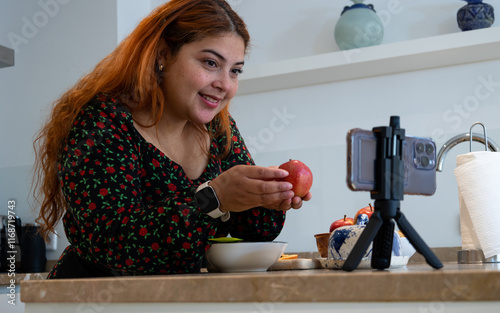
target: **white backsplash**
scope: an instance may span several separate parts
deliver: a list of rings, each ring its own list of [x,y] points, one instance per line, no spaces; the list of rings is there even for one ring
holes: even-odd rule
[[[258,164],[263,166],[278,165],[290,159],[298,159],[309,165],[314,175],[312,191],[314,198],[297,211],[289,211],[283,232],[278,239],[290,242],[287,251],[311,251],[316,249],[314,234],[328,231],[330,223],[346,214],[353,217],[357,210],[372,202],[369,192],[351,192],[346,185],[346,134],[349,129],[357,127],[368,129],[377,126],[387,126],[391,115],[400,115],[401,127],[406,129],[407,135],[433,137],[439,147],[450,138],[460,133],[468,132],[471,124],[479,120],[487,126],[489,137],[500,143],[500,102],[500,71],[500,60],[475,64],[401,74],[242,96],[233,100],[231,111]],[[437,193],[431,197],[419,196],[406,196],[402,204],[402,211],[430,247],[460,246],[458,199],[456,180],[453,174],[456,155],[468,152],[469,144],[462,144],[450,150],[444,164],[444,171],[437,174]],[[472,110],[457,110],[457,105],[474,95],[480,77],[487,77],[492,74],[492,81],[497,82],[490,96]],[[283,115],[287,116],[285,124],[280,119]],[[473,149],[484,149],[476,143]]]

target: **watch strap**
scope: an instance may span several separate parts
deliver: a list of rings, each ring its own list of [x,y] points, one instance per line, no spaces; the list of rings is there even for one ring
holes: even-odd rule
[[[213,210],[209,212],[205,213],[209,216],[215,219],[220,217],[222,222],[226,222],[230,217],[230,213],[228,212],[222,212],[218,207]],[[215,190],[208,184],[212,181],[207,181],[199,186],[196,190],[196,192],[197,192],[205,188],[211,188],[215,196],[216,196]],[[220,204],[219,200],[217,198],[217,202]]]

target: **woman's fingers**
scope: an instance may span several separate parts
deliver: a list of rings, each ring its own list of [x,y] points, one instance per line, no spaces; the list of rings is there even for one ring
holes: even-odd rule
[[[246,178],[244,184],[247,189],[246,190],[251,193],[258,194],[263,194],[263,195],[275,193],[284,192],[291,190],[293,186],[291,183],[282,181],[268,181],[260,180],[252,178]]]
[[[304,201],[309,201],[312,197],[312,195],[309,191],[308,194],[302,198],[295,196],[293,198],[289,198],[280,202],[277,208],[274,209],[286,211],[290,209],[300,209],[302,206]]]
[[[224,173],[217,178],[220,187],[231,188],[236,187],[247,192],[255,194],[268,194],[282,192],[289,190],[294,186],[288,182],[276,180],[288,176],[288,172],[284,170],[273,168],[254,166],[235,166]]]
[[[222,207],[227,210],[236,211],[240,211],[270,203],[279,202],[285,199],[293,197],[292,187],[291,183],[275,180],[287,176],[288,172],[274,168],[270,168],[253,166],[236,166],[223,173],[211,182],[211,186],[215,189]]]
[[[263,206],[271,209],[285,211],[291,209],[299,209],[302,205],[304,201],[309,201],[312,197],[310,192],[302,198],[294,196],[292,189],[293,185],[288,182],[278,180],[287,176],[288,172],[276,168],[252,166],[235,166],[222,174],[212,181],[211,185],[215,190],[221,203],[221,207],[225,210],[237,211],[241,211],[258,206]]]
[[[302,206],[304,201],[309,201],[312,197],[312,195],[310,191],[306,194],[307,195],[301,198],[299,197],[293,197],[292,202],[292,207],[290,208],[296,209],[300,209]]]
[[[308,201],[312,199],[312,193],[310,191],[301,199],[304,201]]]
[[[246,167],[248,166],[241,166],[241,170],[245,171],[245,175],[249,178],[264,180],[278,179],[283,178],[290,174],[285,170],[279,169],[275,167],[268,167],[252,166]],[[235,167],[235,169],[237,168],[239,167]]]

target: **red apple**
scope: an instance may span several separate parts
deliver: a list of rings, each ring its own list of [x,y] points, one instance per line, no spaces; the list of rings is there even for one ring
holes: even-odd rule
[[[330,233],[336,229],[343,226],[351,226],[355,224],[355,220],[352,218],[346,217],[346,215],[344,215],[344,218],[337,220],[332,223],[330,227]]]
[[[369,219],[374,212],[374,210],[371,204],[369,204],[369,206],[363,208],[357,211],[354,218],[355,224],[357,221],[357,217],[361,214],[366,214]]]
[[[287,171],[290,175],[280,180],[290,182],[293,186],[292,190],[295,196],[302,197],[306,196],[310,189],[312,185],[313,180],[313,176],[311,170],[303,162],[296,160],[291,160],[287,162],[280,165],[279,168]]]

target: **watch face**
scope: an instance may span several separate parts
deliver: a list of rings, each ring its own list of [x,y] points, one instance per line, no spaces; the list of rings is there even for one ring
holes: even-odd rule
[[[208,186],[200,190],[195,193],[195,199],[198,205],[204,213],[209,213],[215,210],[219,207],[219,202],[215,193],[212,187]]]

